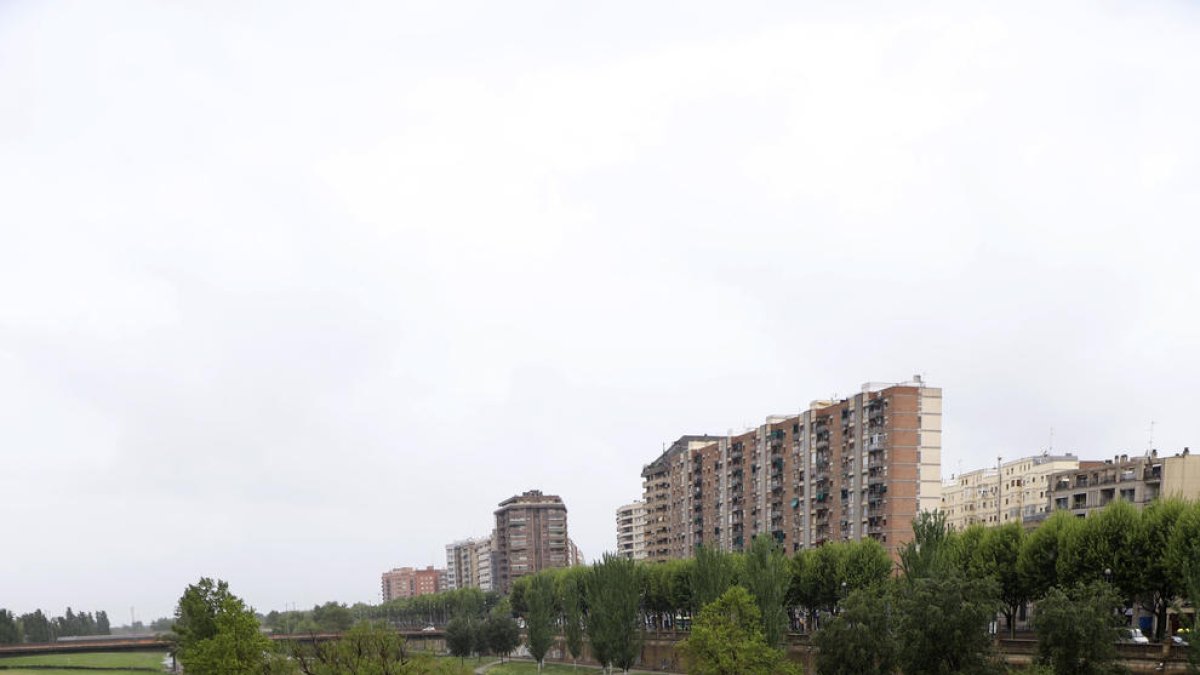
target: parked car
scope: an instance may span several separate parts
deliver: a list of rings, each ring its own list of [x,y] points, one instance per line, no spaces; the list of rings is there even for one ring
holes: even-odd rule
[[[1118,642],[1125,644],[1149,644],[1149,639],[1143,634],[1139,628],[1120,628],[1118,634]]]
[[[1170,638],[1172,645],[1182,647],[1188,647],[1189,643],[1183,636],[1179,635],[1175,635]]]

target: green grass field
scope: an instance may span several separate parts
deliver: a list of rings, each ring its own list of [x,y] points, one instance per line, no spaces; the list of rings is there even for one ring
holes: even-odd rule
[[[511,661],[492,667],[487,671],[488,675],[536,675],[538,671],[536,663],[523,661]],[[599,670],[597,669],[581,665],[577,669],[569,665],[554,663],[546,663],[542,671],[542,675],[566,675],[570,674],[581,675],[591,675]]]
[[[165,653],[160,652],[104,652],[80,654],[51,654],[28,656],[0,657],[0,666],[9,667],[0,671],[0,675],[79,675],[83,671],[70,669],[71,666],[97,666],[111,668],[149,668],[161,671]],[[116,670],[103,672],[107,675],[147,675],[145,670]],[[60,666],[64,669],[22,669],[13,667],[26,665],[49,666]]]

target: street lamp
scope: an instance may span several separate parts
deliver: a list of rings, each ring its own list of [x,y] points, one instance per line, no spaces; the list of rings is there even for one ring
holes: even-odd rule
[[[1111,568],[1106,567],[1104,571],[1104,575],[1105,577],[1106,583],[1111,583],[1112,572]]]

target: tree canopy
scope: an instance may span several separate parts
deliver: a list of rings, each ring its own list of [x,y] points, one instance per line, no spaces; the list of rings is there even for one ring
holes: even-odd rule
[[[725,591],[718,599],[702,608],[689,636],[680,647],[687,660],[688,672],[695,675],[742,675],[748,673],[774,674],[798,673],[799,669],[786,662],[783,652],[768,645],[762,631],[761,616],[754,598],[743,587],[735,586]]]

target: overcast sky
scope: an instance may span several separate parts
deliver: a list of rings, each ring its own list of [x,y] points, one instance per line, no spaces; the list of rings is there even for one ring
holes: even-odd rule
[[[728,433],[873,381],[902,381],[919,372],[945,392],[944,475],[1047,448],[1093,457],[1145,451],[1151,435],[1163,452],[1200,445],[1200,284],[1196,260],[1200,244],[1200,6],[1193,2],[801,3],[579,3],[13,2],[0,4],[0,605],[18,612],[106,609],[117,623],[168,615],[185,586],[202,576],[221,577],[260,611],[327,601],[379,601],[379,573],[394,566],[442,564],[447,541],[488,532],[497,501],[532,487],[564,497],[572,535],[589,559],[615,546],[614,508],[641,495],[639,469],[681,433]]]

